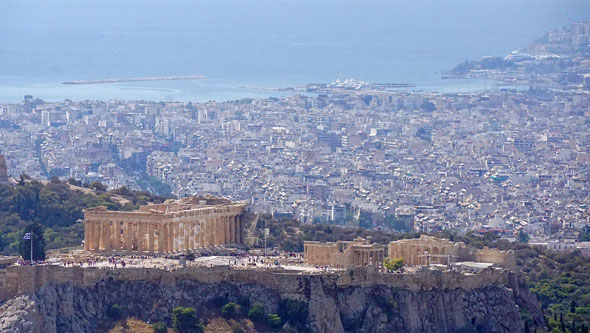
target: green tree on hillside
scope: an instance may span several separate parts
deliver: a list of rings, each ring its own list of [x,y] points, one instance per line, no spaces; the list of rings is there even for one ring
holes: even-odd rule
[[[196,313],[196,309],[188,307],[177,307],[173,309],[173,326],[178,332],[183,333],[200,333],[204,331],[204,327],[198,321]]]
[[[242,308],[237,304],[233,302],[229,302],[223,306],[222,309],[222,313],[225,317],[230,318],[234,317],[236,315],[240,312],[240,308]]]
[[[261,320],[264,316],[264,306],[260,303],[254,303],[250,308],[248,312],[248,316],[251,320],[256,321],[257,321]]]
[[[45,251],[45,241],[43,235],[43,228],[39,223],[34,223],[29,226],[21,231],[19,243],[19,254],[26,260],[31,260],[31,244],[33,247],[32,256],[34,260],[45,260],[46,256]]]

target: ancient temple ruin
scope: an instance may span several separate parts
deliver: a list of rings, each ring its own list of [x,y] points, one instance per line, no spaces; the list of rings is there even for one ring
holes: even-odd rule
[[[323,243],[312,241],[304,241],[304,260],[307,265],[315,265],[330,266],[338,268],[346,268],[354,266],[373,266],[380,270],[383,269],[383,263],[385,251],[385,247],[377,244],[371,244],[365,239],[361,238],[357,238],[352,241],[343,241]]]
[[[235,244],[243,244],[243,217],[245,213],[245,203],[232,202],[226,199],[206,196],[208,197],[192,197],[175,200],[169,200],[164,203],[145,205],[134,211],[109,211],[103,206],[84,210],[85,231],[84,236],[84,250],[94,252],[105,251],[131,253],[154,253],[165,254],[197,249],[205,247]]]
[[[448,265],[457,262],[466,262],[491,263],[499,265],[510,269],[516,265],[514,251],[502,251],[485,247],[482,249],[473,249],[466,246],[461,242],[453,242],[447,239],[434,237],[426,235],[421,235],[419,239],[406,239],[390,242],[388,248],[388,256],[391,258],[403,258],[404,265],[410,265],[415,266],[419,265],[440,264]]]

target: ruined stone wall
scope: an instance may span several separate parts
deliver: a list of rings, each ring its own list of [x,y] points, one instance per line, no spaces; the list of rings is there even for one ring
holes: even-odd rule
[[[308,317],[299,323],[302,329],[321,332],[452,332],[474,326],[486,331],[503,332],[520,331],[523,326],[518,307],[527,308],[542,324],[542,314],[536,305],[519,296],[520,279],[514,273],[489,269],[476,274],[429,272],[410,274],[387,274],[360,267],[337,273],[307,274],[280,269],[266,270],[234,270],[226,266],[206,267],[191,267],[170,271],[146,268],[109,269],[49,266],[15,267],[5,269],[2,273],[14,283],[0,291],[1,295],[11,294],[9,301],[0,300],[0,331],[67,332],[95,331],[99,320],[107,317],[109,307],[113,304],[122,304],[126,315],[152,322],[163,321],[170,323],[173,308],[177,306],[189,306],[201,309],[215,303],[216,298],[243,304],[262,303],[267,313],[277,313],[285,299],[295,299],[304,303],[308,310]]]
[[[475,254],[474,256],[476,262],[481,262],[494,263],[502,266],[508,268],[512,268],[516,267],[515,254],[513,250],[503,251],[495,249],[490,249],[486,247],[480,250],[475,250]]]
[[[260,284],[283,293],[290,294],[298,293],[298,280],[303,275],[298,272],[290,272],[282,269],[266,270],[239,270],[231,269],[227,266],[217,266],[212,268],[200,267],[189,267],[172,271],[150,268],[123,268],[113,269],[49,266],[12,266],[0,271],[0,294],[3,299],[30,293],[49,284],[63,284],[67,283],[86,288],[92,287],[101,281],[112,279],[127,281],[148,281],[159,284],[168,285],[173,285],[183,280],[192,280],[204,283],[228,282],[246,284]],[[376,272],[375,270],[360,267],[352,270],[328,274],[320,274],[323,278],[331,281],[337,286],[360,286],[383,285],[390,287],[412,290],[431,290],[435,288],[453,289],[460,288],[466,290],[474,289],[492,285],[504,286],[510,284],[510,273],[506,271],[488,270],[476,275],[465,275],[458,272],[452,272],[437,274],[389,274]],[[309,276],[318,274],[303,274]]]

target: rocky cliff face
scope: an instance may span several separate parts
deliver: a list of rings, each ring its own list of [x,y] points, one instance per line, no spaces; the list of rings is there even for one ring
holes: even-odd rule
[[[310,331],[325,332],[452,332],[461,329],[474,328],[489,332],[509,332],[522,331],[523,325],[519,309],[525,309],[535,317],[541,315],[537,305],[516,288],[509,288],[505,285],[491,284],[473,288],[449,288],[443,284],[425,289],[401,287],[369,280],[359,284],[344,283],[333,275],[299,275],[285,277],[285,283],[292,284],[288,290],[250,281],[237,281],[233,279],[206,282],[183,278],[165,284],[164,280],[144,279],[127,280],[110,277],[100,279],[90,286],[81,286],[72,282],[48,283],[31,293],[14,297],[0,305],[0,332],[89,332],[95,330],[100,319],[105,317],[108,308],[114,304],[120,305],[126,315],[133,316],[152,322],[162,321],[170,322],[172,308],[179,306],[188,306],[203,309],[229,301],[245,305],[260,301],[268,313],[280,313],[284,298],[296,299],[307,304],[308,313],[306,323],[288,323],[293,326]],[[397,275],[389,275],[389,279],[395,279]],[[428,277],[414,277],[418,279],[431,279]]]

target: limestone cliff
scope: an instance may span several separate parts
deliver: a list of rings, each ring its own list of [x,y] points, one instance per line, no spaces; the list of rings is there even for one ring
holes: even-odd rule
[[[237,271],[226,268],[203,269],[189,268],[172,272],[144,269],[109,270],[62,268],[45,268],[43,273],[29,269],[18,273],[43,276],[44,281],[29,281],[34,287],[28,292],[21,290],[0,305],[0,332],[90,332],[96,329],[98,320],[105,317],[107,309],[113,304],[121,304],[126,315],[135,316],[150,322],[170,321],[171,311],[175,306],[190,306],[198,309],[216,303],[230,301],[246,305],[257,302],[263,303],[267,312],[278,313],[283,299],[296,299],[307,304],[308,316],[305,323],[290,323],[300,329],[321,332],[452,332],[462,328],[477,328],[485,331],[502,332],[522,331],[523,325],[520,310],[527,310],[542,326],[542,316],[536,303],[519,287],[517,277],[511,273],[491,271],[469,276],[457,273],[439,274],[380,274],[359,269],[336,274],[309,275],[285,272]],[[70,280],[68,276],[80,278]]]

